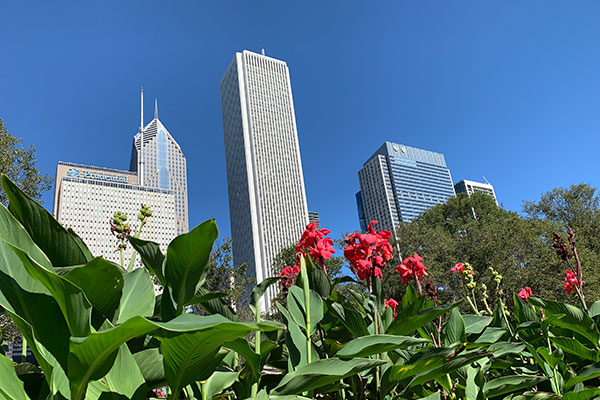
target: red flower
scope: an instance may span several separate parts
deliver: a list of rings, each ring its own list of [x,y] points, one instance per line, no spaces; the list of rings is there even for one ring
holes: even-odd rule
[[[354,233],[347,236],[345,242],[349,245],[344,248],[344,255],[350,262],[350,269],[362,280],[369,279],[373,276],[378,276],[382,278],[380,267],[385,266],[387,261],[393,257],[393,249],[388,240],[392,235],[390,231],[383,230],[377,233],[373,227],[378,221],[371,221],[368,227],[368,233]]]
[[[567,295],[571,294],[575,288],[580,286],[580,284],[574,272],[570,270],[566,270],[565,283],[564,282],[563,286],[565,289]]]
[[[277,276],[282,278],[279,283],[279,287],[286,292],[294,284],[295,280],[295,276],[300,273],[300,267],[297,265],[293,267],[287,265]]]
[[[407,284],[413,277],[422,283],[422,278],[428,276],[428,273],[426,272],[427,268],[421,263],[422,259],[419,255],[415,253],[413,257],[409,257],[405,258],[403,262],[397,268],[396,266],[396,271],[399,272],[402,278],[402,283]]]
[[[298,260],[303,254],[306,249],[310,257],[317,262],[324,270],[326,274],[324,263],[324,260],[329,259],[335,251],[333,248],[333,241],[329,238],[323,237],[331,232],[327,229],[316,230],[316,221],[311,222],[313,223],[308,224],[299,242],[296,247],[296,252]]]
[[[532,291],[530,287],[523,287],[525,288],[521,289],[517,296],[527,301],[529,297],[533,295]]]
[[[456,265],[450,269],[450,274],[452,274],[455,272],[463,273],[465,270],[464,265],[465,264],[461,262],[461,263],[454,264]]]
[[[398,305],[399,304],[395,299],[391,298],[389,299],[385,299],[385,309],[388,309],[386,308],[391,307],[393,312],[393,317],[396,317],[397,313],[396,312],[396,308]]]

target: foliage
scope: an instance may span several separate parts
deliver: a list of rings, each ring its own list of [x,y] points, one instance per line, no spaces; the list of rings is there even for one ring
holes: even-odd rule
[[[431,271],[429,257],[416,254],[403,259],[396,269],[403,286],[402,295],[392,299],[385,290],[396,266],[388,240],[392,233],[373,229],[366,233],[349,235],[345,252],[354,268],[361,290],[342,295],[341,286],[349,277],[327,275],[322,267],[331,257],[325,232],[310,236],[309,228],[295,251],[296,268],[290,268],[286,302],[276,302],[283,324],[262,320],[260,299],[270,285],[281,283],[281,277],[268,278],[256,285],[249,298],[254,322],[242,323],[223,295],[210,288],[210,264],[221,257],[211,250],[218,233],[213,219],[172,240],[165,255],[156,244],[133,237],[127,237],[146,267],[131,271],[92,255],[78,237],[60,226],[39,206],[3,176],[2,185],[10,195],[10,208],[0,206],[0,306],[7,310],[30,345],[40,367],[15,363],[0,354],[0,399],[153,399],[166,386],[169,399],[283,399],[312,398],[335,399],[590,399],[600,395],[597,382],[600,375],[600,302],[585,306],[541,298],[535,288],[508,289],[508,277],[492,267],[485,270],[472,260],[487,261],[473,251],[471,265],[439,259],[440,271]],[[450,204],[446,230],[459,238],[479,230],[472,238],[482,237],[486,230],[470,221],[460,198],[458,204]],[[518,224],[517,216],[476,203],[470,203],[479,219],[493,223],[494,218],[504,218]],[[508,243],[507,254],[529,261],[523,249]],[[200,305],[207,316],[184,312],[191,303]],[[433,276],[449,275],[446,286],[426,280]],[[151,275],[163,286],[163,293],[155,297]],[[572,234],[564,245],[573,257],[576,251]],[[461,219],[469,227],[458,233],[450,228]],[[546,280],[563,285],[561,270]],[[584,278],[576,274],[577,279],[566,282],[577,287]],[[449,286],[457,289],[449,297]],[[490,283],[484,291],[482,280]],[[467,303],[468,311],[459,311]]]
[[[35,146],[31,145],[27,147],[23,147],[21,138],[12,136],[8,131],[2,119],[0,117],[0,173],[7,175],[24,192],[30,197],[40,202],[42,193],[50,189],[52,182],[52,178],[48,175],[40,175],[39,171],[36,166],[37,160]],[[6,195],[2,189],[0,189],[0,203],[6,204],[8,200]]]

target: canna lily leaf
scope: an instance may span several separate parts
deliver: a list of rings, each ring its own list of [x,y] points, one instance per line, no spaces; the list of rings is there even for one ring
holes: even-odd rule
[[[426,343],[430,343],[430,341],[426,339],[422,339],[411,337],[391,335],[371,335],[357,338],[347,343],[342,349],[337,352],[336,356],[343,359],[358,357],[367,357],[373,355],[382,353],[401,348],[406,348],[412,346]]]
[[[511,393],[524,388],[529,388],[547,380],[548,377],[524,375],[508,375],[510,376],[505,376],[494,379],[485,383],[483,389],[485,396],[490,397]]]
[[[4,356],[0,355],[0,397],[12,400],[30,400],[25,391],[23,382],[18,377],[13,366],[13,361]]]

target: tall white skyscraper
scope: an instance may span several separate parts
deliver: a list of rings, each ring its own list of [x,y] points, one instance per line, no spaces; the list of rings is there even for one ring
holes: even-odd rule
[[[272,268],[273,259],[281,249],[298,241],[308,221],[307,205],[288,66],[283,61],[244,50],[237,53],[224,75],[220,84],[228,184],[231,231],[235,264],[248,263],[248,275],[256,278],[257,283],[268,277],[276,275]],[[269,310],[276,288],[272,286],[263,299],[263,311]]]

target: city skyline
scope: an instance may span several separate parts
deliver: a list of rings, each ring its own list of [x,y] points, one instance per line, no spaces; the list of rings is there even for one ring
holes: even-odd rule
[[[308,222],[308,212],[290,77],[286,61],[244,50],[236,53],[230,65],[225,72],[220,83],[222,104],[223,128],[226,156],[229,208],[234,264],[248,264],[246,273],[260,283],[266,278],[274,276],[280,271],[273,271],[273,261],[282,249],[298,241]],[[269,312],[272,300],[276,294],[276,287],[270,286],[267,291],[263,303],[263,312]]]
[[[139,99],[135,95],[144,84],[150,110],[155,96],[161,100],[160,114],[187,154],[190,228],[209,218],[217,218],[221,237],[229,236],[226,174],[218,82],[234,51],[245,48],[286,60],[294,78],[294,97],[307,196],[310,208],[319,211],[322,227],[332,229],[333,238],[358,228],[354,195],[358,189],[356,173],[369,153],[386,140],[444,152],[455,179],[490,180],[506,209],[520,211],[522,200],[537,200],[542,192],[583,181],[599,188],[593,150],[598,144],[600,85],[596,72],[600,61],[594,38],[600,34],[598,4],[586,1],[580,8],[561,4],[484,4],[469,1],[460,5],[391,4],[348,7],[313,2],[277,7],[274,1],[232,10],[222,5],[155,4],[149,8],[135,2],[121,5],[120,13],[110,13],[108,7],[71,7],[60,12],[45,4],[33,8],[11,3],[3,7],[5,22],[0,28],[7,60],[0,78],[0,114],[12,134],[37,147],[40,171],[54,175],[57,160],[128,169],[131,134],[138,131]],[[555,168],[566,148],[585,142],[566,166]],[[148,20],[161,20],[160,29],[147,30]],[[52,209],[52,192],[44,193],[45,207]],[[301,21],[314,20],[310,29]],[[257,27],[256,20],[270,21]]]

